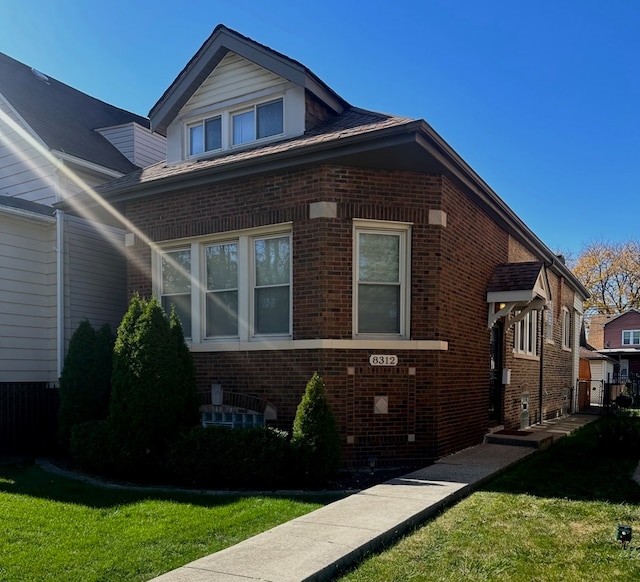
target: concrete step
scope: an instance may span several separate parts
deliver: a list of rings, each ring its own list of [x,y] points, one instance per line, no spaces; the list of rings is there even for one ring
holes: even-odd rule
[[[503,445],[527,447],[539,449],[547,449],[553,442],[553,435],[549,433],[537,430],[536,431],[522,430],[507,430],[503,429],[498,431],[487,434],[484,438],[484,442],[488,444],[499,444]]]

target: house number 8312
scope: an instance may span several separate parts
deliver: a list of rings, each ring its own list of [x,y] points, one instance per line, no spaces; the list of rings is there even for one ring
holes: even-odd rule
[[[370,366],[396,366],[398,363],[398,355],[371,355],[369,359]]]

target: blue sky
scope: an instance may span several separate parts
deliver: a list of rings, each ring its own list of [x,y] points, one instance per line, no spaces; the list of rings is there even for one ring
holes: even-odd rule
[[[636,0],[476,0],[316,1],[192,0],[188,3],[141,0],[0,0],[0,51],[90,95],[145,116],[219,22],[303,63],[351,104],[369,109],[426,120],[474,169],[551,249],[575,257],[588,242],[639,239],[640,202],[637,171],[640,157],[640,3]]]

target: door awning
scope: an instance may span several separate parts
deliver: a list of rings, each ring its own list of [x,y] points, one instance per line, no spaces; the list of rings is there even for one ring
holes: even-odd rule
[[[544,308],[551,299],[550,291],[545,267],[542,261],[510,263],[496,265],[487,289],[487,303],[489,304],[488,327],[491,328],[499,319],[504,318],[511,325],[523,319],[530,310]],[[519,312],[514,317],[511,313],[515,311]]]

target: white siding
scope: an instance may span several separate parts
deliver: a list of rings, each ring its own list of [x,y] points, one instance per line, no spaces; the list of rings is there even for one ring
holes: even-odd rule
[[[146,167],[166,159],[166,140],[163,136],[153,133],[147,129],[135,123],[135,155],[133,163],[140,167]]]
[[[119,229],[103,226],[99,231],[95,225],[82,218],[67,215],[65,229],[65,255],[67,259],[65,269],[65,347],[68,346],[69,339],[82,320],[87,319],[96,330],[107,322],[115,332],[127,308],[126,291],[126,264],[124,254],[124,233]]]
[[[96,130],[101,134],[132,163],[134,159],[134,132],[133,123],[130,123]]]
[[[56,338],[56,284],[55,222],[10,216],[2,212],[0,216],[0,381],[15,381],[52,382],[57,379]]]
[[[52,204],[57,200],[56,195],[58,185],[56,169],[36,148],[3,124],[0,134],[0,193],[10,196],[15,196],[27,200],[48,204]],[[22,126],[23,124],[0,96],[0,110]]]
[[[284,138],[304,134],[305,110],[304,88],[294,85],[283,78],[233,53],[228,53],[183,107],[177,117],[167,128],[166,160],[169,164],[179,162],[187,157],[185,138],[185,124],[212,114],[223,113],[223,131],[228,133],[228,113],[241,107],[245,104],[253,104],[261,100],[284,96]]]
[[[130,161],[137,166],[141,167],[145,167],[166,159],[166,149],[165,138],[161,135],[152,133],[146,128],[132,122],[132,123],[115,126],[97,130]]]
[[[181,113],[189,113],[210,105],[234,99],[286,83],[285,79],[255,64],[232,53],[228,53],[182,109]]]

